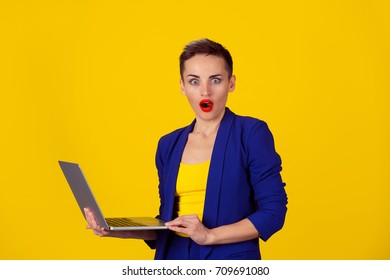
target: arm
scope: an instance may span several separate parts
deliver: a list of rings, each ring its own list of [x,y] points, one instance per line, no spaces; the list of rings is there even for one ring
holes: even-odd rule
[[[91,211],[87,208],[84,209],[86,219],[88,223],[87,227],[85,228],[89,229],[93,229],[91,230],[97,235],[101,237],[106,237],[127,238],[131,238],[147,240],[155,240],[156,238],[156,232],[152,230],[138,231],[114,231],[108,230],[102,227],[97,223],[92,211]]]
[[[265,241],[274,233],[282,227],[285,219],[287,199],[280,173],[281,169],[281,161],[279,156],[274,149],[274,144],[272,135],[264,122],[258,122],[249,132],[245,146],[247,156],[248,168],[250,182],[253,192],[253,199],[257,206],[256,210],[251,214],[240,221],[210,229],[203,226],[196,215],[182,216],[168,223],[169,229],[189,235],[195,242],[202,245],[223,244],[234,243],[248,240],[260,237]]]
[[[253,239],[258,237],[258,232],[252,223],[248,219],[244,219],[238,222],[232,224],[220,226],[212,229],[208,229],[202,224],[197,215],[185,215],[179,217],[172,221],[166,223],[170,230],[186,234],[197,243],[201,245],[211,245],[235,243],[248,240]]]
[[[257,210],[247,217],[256,228],[259,233],[260,238],[264,241],[268,240],[271,236],[283,227],[287,210],[287,196],[285,190],[285,184],[282,180],[280,172],[282,171],[280,156],[276,153],[272,134],[269,129],[266,123],[260,121],[252,130],[250,134],[246,145],[247,149],[248,157],[250,180],[254,193],[254,198],[257,205]]]

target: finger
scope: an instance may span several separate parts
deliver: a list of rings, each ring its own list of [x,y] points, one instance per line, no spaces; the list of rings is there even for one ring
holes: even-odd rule
[[[92,228],[96,228],[100,227],[97,222],[92,211],[91,211],[87,208],[85,208],[86,219],[88,223]]]
[[[109,231],[104,228],[100,228],[99,230],[94,231],[96,235],[100,236],[101,237],[105,237],[110,235],[110,231]]]
[[[84,208],[84,212],[86,220],[89,222],[91,222],[91,212],[88,208]]]
[[[176,226],[169,226],[168,229],[175,232],[187,234],[188,236],[188,232],[189,233],[187,228]]]
[[[167,226],[176,225],[188,225],[189,223],[193,223],[197,221],[201,222],[196,214],[191,214],[189,215],[185,215],[178,217],[171,221],[166,223]]]
[[[95,234],[99,236],[102,236],[103,234],[103,229],[97,222],[93,214],[93,212],[88,212],[86,218],[88,223],[86,228],[88,229],[92,229]]]
[[[89,227],[92,228],[96,228],[96,224],[93,219],[93,217],[92,219],[89,215],[89,213],[86,217],[87,222]]]
[[[166,223],[167,226],[175,226],[180,227],[178,226],[184,227],[188,226],[189,223],[188,220],[187,220],[183,218],[178,219],[180,218],[176,219],[172,221]]]

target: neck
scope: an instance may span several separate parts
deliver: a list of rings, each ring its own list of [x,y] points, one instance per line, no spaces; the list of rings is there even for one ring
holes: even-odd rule
[[[197,117],[196,120],[195,126],[193,132],[193,133],[198,134],[202,134],[206,136],[214,134],[217,132],[222,119],[225,113],[225,111],[222,111],[224,112],[217,117],[217,118],[210,120],[204,120]]]

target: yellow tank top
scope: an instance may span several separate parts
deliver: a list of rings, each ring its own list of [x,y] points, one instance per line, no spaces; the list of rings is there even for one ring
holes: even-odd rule
[[[210,164],[210,160],[199,164],[186,164],[180,163],[177,181],[175,198],[177,204],[176,206],[178,216],[186,215],[191,214],[197,214],[201,221],[203,216],[203,211],[205,196],[208,174]]]

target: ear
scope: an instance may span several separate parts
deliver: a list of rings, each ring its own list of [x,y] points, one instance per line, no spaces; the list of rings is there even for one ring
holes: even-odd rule
[[[229,92],[233,92],[235,88],[236,80],[236,76],[234,75],[232,75],[229,81]]]
[[[186,95],[184,83],[183,79],[180,79],[180,88],[183,95]]]

